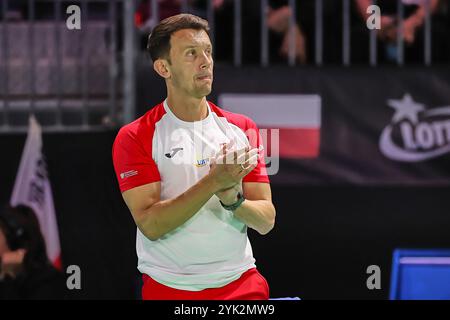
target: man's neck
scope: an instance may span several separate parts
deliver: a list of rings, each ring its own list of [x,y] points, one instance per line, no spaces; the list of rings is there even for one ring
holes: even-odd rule
[[[167,101],[169,107],[176,117],[184,121],[191,122],[204,120],[208,115],[208,109],[207,104],[206,97],[201,98],[201,99],[170,94],[168,94]]]

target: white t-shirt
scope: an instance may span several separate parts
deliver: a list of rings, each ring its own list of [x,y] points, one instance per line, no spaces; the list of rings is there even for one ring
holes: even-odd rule
[[[183,121],[175,116],[165,101],[147,112],[144,116],[125,126],[119,132],[113,145],[113,160],[121,192],[156,181],[161,181],[161,200],[174,198],[186,191],[209,172],[210,158],[218,152],[222,144],[233,140],[239,149],[249,145],[261,148],[261,140],[255,123],[247,117],[224,111],[208,101],[208,115],[203,121],[189,122]],[[136,247],[138,259],[138,269],[158,282],[170,287],[184,290],[197,291],[207,288],[221,287],[239,278],[242,273],[255,266],[255,261],[247,234],[247,226],[222,207],[217,196],[213,196],[201,209],[184,224],[155,241],[150,240],[137,229]],[[263,157],[261,151],[257,167],[243,179],[243,182],[254,182],[269,183]]]

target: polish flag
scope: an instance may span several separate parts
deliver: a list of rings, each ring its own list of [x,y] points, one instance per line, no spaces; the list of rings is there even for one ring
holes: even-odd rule
[[[279,129],[279,149],[280,157],[287,158],[313,158],[318,157],[320,146],[321,108],[321,97],[317,95],[283,94],[223,94],[219,96],[219,105],[229,111],[246,115],[256,122],[259,129],[268,129],[269,138],[266,140],[270,141],[270,132],[274,129]]]
[[[41,128],[34,116],[31,116],[29,120],[29,127],[26,141],[12,195],[10,202],[11,206],[24,205],[33,209],[38,219],[42,233],[46,243],[47,254],[49,259],[55,267],[61,270],[61,254],[60,243],[53,199],[51,187],[48,177],[45,159],[42,153],[42,139]]]

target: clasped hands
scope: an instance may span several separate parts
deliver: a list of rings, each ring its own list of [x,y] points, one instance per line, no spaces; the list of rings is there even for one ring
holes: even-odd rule
[[[242,190],[242,179],[256,167],[258,160],[258,148],[253,148],[247,147],[238,149],[236,143],[233,139],[229,144],[223,144],[220,150],[215,156],[211,158],[210,165],[210,170],[209,174],[214,178],[217,188],[215,195],[226,205],[230,205],[236,202],[238,192]]]

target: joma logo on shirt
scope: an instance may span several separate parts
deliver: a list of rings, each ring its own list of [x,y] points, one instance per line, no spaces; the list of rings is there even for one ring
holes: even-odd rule
[[[166,153],[165,155],[167,158],[171,158],[177,153],[182,150],[184,149],[180,147],[177,148],[173,148],[171,152],[170,153]]]

